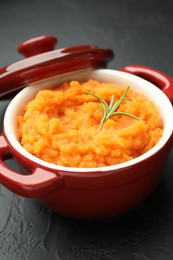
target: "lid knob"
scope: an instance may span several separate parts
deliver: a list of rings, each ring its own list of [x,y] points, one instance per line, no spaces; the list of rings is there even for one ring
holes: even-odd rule
[[[58,41],[56,37],[49,35],[43,35],[45,36],[41,36],[37,37],[27,40],[19,45],[18,47],[18,51],[23,55],[26,57],[29,57],[46,52],[54,50],[54,48],[57,42]]]

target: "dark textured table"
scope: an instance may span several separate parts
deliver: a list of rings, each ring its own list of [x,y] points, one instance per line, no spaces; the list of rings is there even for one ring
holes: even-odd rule
[[[150,198],[137,208],[127,214],[107,220],[96,221],[92,222],[75,220],[55,214],[43,207],[35,200],[23,198],[12,193],[0,185],[0,260],[94,260],[173,260],[173,149],[168,157],[162,179]],[[110,1],[74,0],[32,0],[28,1],[16,0],[1,0],[0,5],[0,68],[22,58],[16,51],[16,47],[23,41],[29,38],[45,34],[53,34],[59,38],[59,48],[71,45],[94,44],[103,47],[111,47],[115,53],[115,58],[108,67],[117,69],[124,66],[136,63],[151,66],[168,74],[173,77],[173,0],[167,1],[147,0],[143,1],[133,0],[129,1],[119,0]],[[0,119],[2,124],[4,112],[11,98],[0,99]],[[11,168],[18,170],[17,164],[12,160],[7,162]]]

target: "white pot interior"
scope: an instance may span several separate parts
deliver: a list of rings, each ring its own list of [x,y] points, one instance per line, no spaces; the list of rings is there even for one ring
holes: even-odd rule
[[[17,151],[26,157],[38,164],[43,165],[52,169],[61,170],[67,172],[91,172],[95,171],[104,172],[106,171],[120,169],[120,168],[132,165],[140,161],[145,159],[158,151],[167,141],[171,135],[173,131],[173,109],[171,103],[163,92],[151,83],[145,80],[131,74],[119,71],[106,69],[99,69],[97,70],[90,70],[80,71],[59,76],[50,79],[45,81],[35,83],[35,84],[28,86],[18,93],[9,105],[6,111],[4,119],[4,130],[7,137],[10,143],[14,148]],[[121,85],[128,85],[137,92],[144,94],[147,98],[153,102],[157,108],[160,114],[164,127],[164,132],[162,137],[158,143],[150,150],[146,153],[130,161],[122,163],[117,165],[98,168],[73,168],[54,165],[46,162],[32,155],[25,150],[20,144],[17,139],[16,131],[17,129],[17,125],[16,120],[17,116],[23,113],[23,109],[28,102],[35,96],[39,89],[46,89],[52,87],[57,87],[58,84],[64,81],[71,80],[86,80],[91,78],[97,80],[101,82],[106,82],[115,83]]]

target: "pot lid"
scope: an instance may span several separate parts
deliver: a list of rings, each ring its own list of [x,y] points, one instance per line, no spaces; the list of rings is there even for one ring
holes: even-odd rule
[[[18,50],[23,55],[27,58],[9,65],[1,69],[0,70],[0,94],[1,96],[10,92],[21,88],[31,83],[39,81],[62,74],[75,71],[84,69],[106,67],[108,61],[110,61],[113,57],[113,51],[110,49],[97,48],[99,47],[92,45],[85,45],[75,46],[54,50],[54,48],[57,42],[57,38],[53,36],[49,35],[46,35],[34,38],[33,38],[26,41],[19,45]]]

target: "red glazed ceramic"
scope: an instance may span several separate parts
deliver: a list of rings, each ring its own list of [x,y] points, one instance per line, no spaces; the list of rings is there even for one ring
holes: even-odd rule
[[[53,48],[56,41],[52,35],[25,42],[18,49],[29,58],[12,65],[13,68],[7,76],[8,66],[1,70],[3,81],[5,83],[7,91],[1,92],[1,94],[24,86],[24,84],[29,84],[13,98],[6,111],[3,126],[3,132],[0,138],[0,176],[1,184],[21,196],[39,199],[42,204],[56,212],[68,216],[83,219],[99,219],[114,216],[125,212],[135,207],[144,201],[150,194],[159,182],[167,155],[172,147],[173,141],[173,109],[171,103],[173,100],[173,80],[168,76],[151,68],[138,65],[134,65],[126,67],[120,70],[101,69],[96,67],[102,67],[106,65],[107,61],[111,59],[113,55],[111,51],[89,46],[77,47],[70,47],[68,54],[64,55],[62,60],[59,57],[54,59],[54,54],[61,53],[60,50],[43,53]],[[75,168],[59,166],[48,163],[28,153],[19,143],[16,132],[17,128],[16,117],[23,112],[24,106],[34,97],[38,90],[53,87],[66,80],[86,80],[90,78],[115,83],[122,85],[130,85],[134,90],[143,94],[155,104],[161,116],[164,127],[163,135],[159,142],[150,150],[144,154],[130,161],[111,166],[96,168]],[[7,167],[4,162],[5,158],[11,156],[17,159],[23,170],[20,174]],[[46,79],[41,77],[43,70],[48,78]],[[48,42],[49,47],[47,47],[47,43],[41,44],[43,38]],[[29,169],[29,175],[23,172]],[[35,43],[37,48],[32,52]],[[87,64],[81,66],[84,60]],[[63,65],[67,61],[67,68]],[[91,52],[87,57],[87,51]],[[62,62],[62,68],[58,63]],[[49,60],[49,63],[46,59],[46,55]],[[76,64],[73,68],[72,63]],[[54,72],[57,68],[57,74]],[[0,79],[0,87],[2,83]]]

